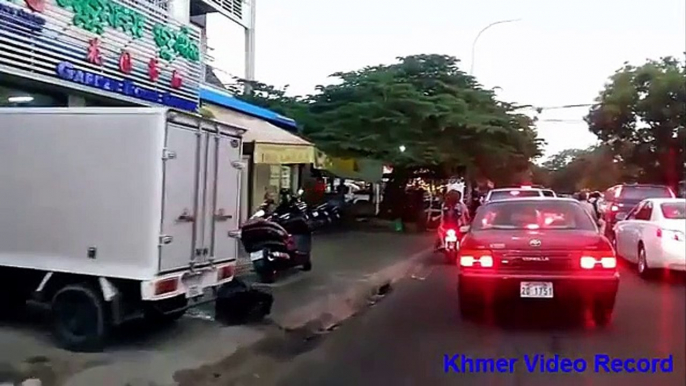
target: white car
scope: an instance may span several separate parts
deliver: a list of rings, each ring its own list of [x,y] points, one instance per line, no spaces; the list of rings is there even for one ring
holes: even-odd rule
[[[492,189],[488,193],[484,201],[486,202],[496,200],[504,200],[518,198],[545,197],[557,197],[554,191],[549,189],[535,188],[528,186],[520,186],[522,187]]]
[[[666,269],[682,271],[686,271],[686,199],[676,198],[662,198],[660,199],[645,199],[625,215],[620,215],[619,221],[614,228],[615,235],[614,244],[617,255],[637,265],[638,272],[641,276],[645,276],[653,269]]]

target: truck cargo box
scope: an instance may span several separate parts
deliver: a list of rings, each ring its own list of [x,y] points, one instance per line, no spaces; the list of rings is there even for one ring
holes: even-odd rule
[[[160,108],[7,108],[0,111],[0,266],[6,266],[116,278],[144,280],[166,273],[235,259],[238,251],[237,240],[228,236],[228,232],[239,228],[241,137],[244,130],[192,115]]]

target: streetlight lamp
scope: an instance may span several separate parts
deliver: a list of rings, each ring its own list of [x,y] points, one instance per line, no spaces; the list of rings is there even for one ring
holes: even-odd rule
[[[402,153],[404,153],[406,151],[406,147],[404,145],[400,145],[399,147],[399,151]]]
[[[474,71],[475,53],[476,45],[478,41],[482,34],[490,28],[496,25],[515,22],[522,20],[520,19],[509,19],[507,20],[502,20],[494,22],[484,27],[477,35],[473,41],[472,45],[471,62],[470,70],[469,75],[473,75]]]

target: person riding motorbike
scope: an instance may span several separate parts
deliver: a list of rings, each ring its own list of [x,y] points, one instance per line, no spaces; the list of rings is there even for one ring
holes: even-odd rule
[[[459,236],[459,227],[470,224],[470,219],[469,210],[462,200],[462,193],[455,187],[449,187],[444,196],[442,208],[441,223],[438,229],[438,236],[436,246],[438,249],[443,245],[443,241],[446,233],[449,229],[453,229]]]

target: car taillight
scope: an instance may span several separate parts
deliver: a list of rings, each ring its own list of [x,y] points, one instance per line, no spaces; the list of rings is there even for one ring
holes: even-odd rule
[[[600,252],[595,251],[591,252],[583,252],[580,258],[580,268],[590,270],[595,269],[613,269],[617,267],[617,262],[613,252],[612,251]]]
[[[486,250],[463,250],[460,254],[460,265],[463,267],[478,267],[489,268],[493,267],[493,258],[491,252]]]

